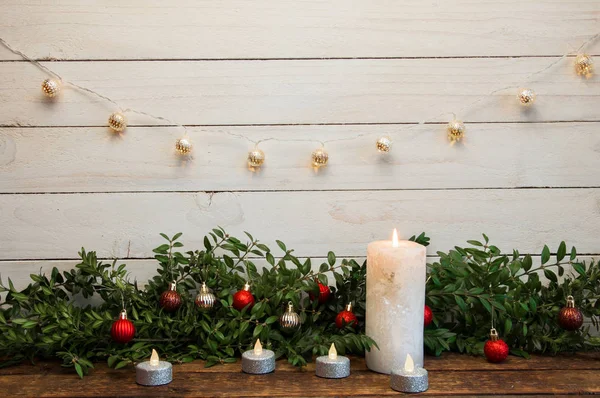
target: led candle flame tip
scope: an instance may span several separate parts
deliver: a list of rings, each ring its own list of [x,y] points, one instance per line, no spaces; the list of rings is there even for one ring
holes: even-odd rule
[[[257,340],[254,347],[254,354],[257,355],[261,355],[263,351],[262,346],[262,345],[259,339],[257,339]]]
[[[330,347],[328,357],[329,355],[329,359],[333,360],[337,359],[337,351],[333,342]]]
[[[410,354],[407,354],[406,362],[405,363],[404,367],[405,371],[410,373],[414,372],[414,369],[415,367],[413,359]]]
[[[152,349],[152,352],[150,360],[150,365],[153,366],[158,366],[159,364],[159,357],[157,351],[154,349]]]
[[[397,230],[395,227],[393,231],[392,242],[392,246],[394,247],[398,247],[399,244],[398,239],[398,235]]]

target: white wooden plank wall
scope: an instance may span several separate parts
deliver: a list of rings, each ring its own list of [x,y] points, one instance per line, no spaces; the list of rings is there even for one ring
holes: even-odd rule
[[[123,135],[112,135],[104,125],[115,106],[67,87],[56,102],[42,98],[39,87],[46,74],[0,47],[0,272],[21,284],[32,271],[70,267],[81,245],[105,257],[131,258],[133,276],[143,279],[152,273],[151,249],[162,242],[157,233],[183,232],[187,249],[200,247],[203,235],[217,224],[238,235],[246,229],[269,245],[281,238],[301,256],[323,257],[331,249],[340,256],[363,257],[368,241],[386,238],[394,226],[406,237],[425,230],[432,238],[430,255],[486,233],[502,248],[538,254],[545,242],[555,247],[564,239],[589,256],[600,255],[600,81],[597,74],[588,80],[574,75],[572,57],[560,58],[600,31],[600,2],[596,0],[572,2],[545,0],[503,1],[332,0],[102,1],[59,0],[54,2],[7,0],[0,3],[0,37],[70,80],[112,98],[125,108],[130,107],[186,125],[196,148],[192,161],[182,162],[172,148],[182,129],[148,117],[129,114],[130,126]],[[495,89],[525,84],[538,92],[537,104],[526,112],[516,104],[514,88],[500,91],[469,109],[465,107]],[[467,137],[462,145],[449,146],[443,130],[453,111],[467,123]],[[244,158],[256,139],[274,138],[260,145],[268,157],[264,169],[254,174],[247,169]],[[317,173],[309,167],[310,153],[319,145],[317,141],[339,140],[326,144],[331,164]],[[391,153],[383,158],[375,151],[374,141],[387,133],[395,142]],[[600,39],[585,48],[600,63]],[[560,62],[527,82],[523,79],[555,61]]]

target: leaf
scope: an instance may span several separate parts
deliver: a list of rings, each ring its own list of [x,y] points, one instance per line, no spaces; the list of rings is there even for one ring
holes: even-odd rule
[[[334,253],[331,251],[329,251],[327,256],[329,265],[333,267],[334,266],[336,261],[336,257]]]
[[[558,280],[556,275],[553,271],[546,269],[544,269],[544,273],[545,277],[549,279],[549,280],[553,282],[557,282]]]
[[[74,367],[77,373],[82,380],[84,376],[82,367],[81,366],[79,363],[75,362],[74,365]]]
[[[480,301],[483,306],[487,309],[487,311],[491,313],[492,309],[492,308],[488,300],[483,298],[480,298]]]
[[[550,258],[550,251],[547,245],[545,245],[542,251],[541,256],[541,263],[542,265],[548,262]]]
[[[583,264],[579,263],[573,263],[572,266],[575,270],[578,273],[582,276],[585,276],[586,274],[585,268]]]
[[[286,246],[282,241],[276,240],[276,242],[279,247],[282,251],[287,252],[287,250]]]
[[[107,363],[110,368],[113,368],[116,362],[119,358],[117,355],[112,355],[114,356],[110,356],[107,360]]]
[[[116,364],[115,369],[119,369],[124,367],[128,365],[131,362],[128,360],[123,360]]]
[[[182,232],[178,232],[180,233],[177,233],[173,236],[172,241],[175,241],[181,237],[183,233]]]
[[[564,241],[562,241],[559,246],[556,257],[557,257],[557,262],[559,262],[563,260],[565,258],[566,254],[566,245]]]
[[[572,248],[570,256],[570,260],[573,261],[575,260],[577,256],[577,252],[575,247],[572,247]]]

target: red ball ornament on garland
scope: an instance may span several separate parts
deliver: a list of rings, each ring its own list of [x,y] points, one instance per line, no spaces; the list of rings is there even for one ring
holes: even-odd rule
[[[233,296],[233,301],[232,305],[236,310],[240,311],[248,306],[248,310],[252,308],[255,302],[255,300],[250,290],[250,286],[247,282],[243,289],[236,292]]]
[[[160,307],[167,312],[173,312],[177,311],[180,307],[182,302],[180,294],[176,290],[176,282],[169,283],[169,289],[161,294],[159,301]]]
[[[331,292],[329,287],[317,281],[317,282],[319,289],[319,293],[318,300],[319,304],[323,304],[327,302],[330,296]],[[312,293],[309,294],[310,299],[314,301],[316,296]]]
[[[118,343],[125,344],[129,342],[134,338],[135,334],[135,327],[132,321],[127,319],[127,314],[125,310],[122,310],[119,316],[119,319],[112,324],[111,331],[111,335],[113,340]]]
[[[561,327],[566,330],[571,331],[577,330],[582,326],[583,322],[583,315],[579,309],[575,307],[575,304],[573,296],[568,296],[567,299],[566,306],[561,309],[558,316],[558,321]]]
[[[490,332],[490,339],[485,342],[484,349],[484,353],[488,361],[494,363],[498,363],[504,361],[508,357],[509,351],[509,347],[504,341],[500,339],[495,328],[492,328]]]
[[[433,314],[431,309],[429,306],[425,305],[424,310],[424,327],[426,327],[430,325],[432,323],[433,319]]]
[[[335,318],[335,322],[336,326],[340,329],[348,325],[354,325],[354,327],[358,326],[358,320],[356,316],[352,311],[352,304],[348,303],[345,310],[340,311]]]

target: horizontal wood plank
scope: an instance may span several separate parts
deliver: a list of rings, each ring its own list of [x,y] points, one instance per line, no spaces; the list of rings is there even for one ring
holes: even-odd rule
[[[48,65],[69,80],[110,97],[124,108],[132,108],[166,118],[178,124],[201,125],[353,123],[406,123],[426,121],[448,122],[453,112],[466,121],[489,122],[576,121],[598,121],[598,98],[600,94],[600,79],[597,74],[587,81],[575,75],[571,58],[564,59],[528,83],[528,75],[547,67],[555,58],[526,58],[363,60],[234,61],[213,62],[207,61],[135,62],[55,62]],[[19,126],[105,126],[109,114],[115,110],[115,106],[89,94],[65,87],[61,96],[53,100],[44,98],[39,85],[46,75],[33,66],[20,63],[0,63],[0,94],[3,110],[0,114],[0,124]],[[516,100],[517,87],[526,85],[537,91],[538,99],[532,107],[525,108]],[[146,116],[131,114],[130,125],[166,124]],[[491,91],[512,86],[487,97]]]
[[[17,396],[52,396],[56,397],[81,396],[161,396],[167,394],[181,396],[224,396],[239,395],[260,397],[265,396],[377,396],[398,395],[389,386],[389,376],[367,371],[362,359],[353,358],[353,368],[350,378],[339,380],[329,380],[316,377],[312,367],[303,370],[291,368],[280,360],[277,370],[272,374],[260,376],[251,376],[241,373],[238,364],[217,367],[206,370],[200,368],[194,363],[174,367],[174,381],[166,386],[151,388],[137,386],[134,382],[134,372],[132,367],[118,371],[106,370],[105,365],[99,365],[92,375],[84,380],[79,380],[75,374],[69,374],[51,367],[32,374],[12,374],[0,373],[0,384]],[[522,364],[522,360],[510,358],[507,362],[499,365],[487,365],[485,370],[478,364],[486,362],[481,358],[463,357],[455,355],[450,355],[442,359],[427,360],[426,365],[429,369],[429,390],[422,395],[439,395],[450,396],[499,394],[522,395],[600,393],[600,374],[597,367],[597,356],[589,356],[581,362],[590,364],[584,369],[574,367],[559,358],[549,367],[542,364],[537,368],[538,357],[534,357],[526,367],[514,366],[514,361]],[[448,366],[436,368],[433,360]],[[566,364],[562,369],[554,369],[555,364]],[[454,362],[462,362],[462,366],[454,366]]]
[[[215,191],[380,189],[563,187],[600,186],[600,144],[599,123],[534,123],[530,124],[469,124],[466,140],[460,145],[449,145],[443,125],[414,126],[408,131],[405,126],[266,126],[219,128],[191,128],[188,133],[196,145],[192,161],[183,162],[174,150],[174,143],[181,133],[171,128],[129,128],[124,135],[116,137],[105,128],[0,128],[0,193],[38,192],[197,191]],[[266,162],[257,173],[247,169],[246,154],[255,145],[239,136],[255,141],[265,139],[302,137],[315,142],[296,142],[266,141],[259,146],[266,153]],[[317,140],[337,140],[364,134],[355,140],[336,141],[325,144],[330,156],[330,166],[316,174],[309,164],[311,152],[318,146]],[[392,151],[384,156],[375,149],[376,138],[388,134],[394,141]]]
[[[206,59],[237,58],[410,57],[521,55],[561,55],[572,50],[598,31],[597,20],[600,9],[598,1],[558,2],[547,0],[516,2],[505,0],[490,2],[444,1],[436,2],[365,0],[349,2],[341,0],[306,0],[256,1],[226,0],[217,2],[204,0],[181,0],[168,2],[136,0],[82,3],[75,0],[61,0],[50,3],[35,2],[24,5],[18,1],[4,1],[0,15],[0,35],[33,57],[65,59],[143,59],[202,58]],[[0,59],[16,59],[14,55],[0,49]],[[590,48],[592,52],[600,49],[596,44]]]
[[[469,239],[477,239],[482,232],[488,232],[494,244],[507,252],[516,247],[523,253],[539,253],[545,243],[556,249],[561,240],[577,246],[579,253],[600,253],[600,248],[597,237],[600,233],[600,189],[521,189],[515,190],[374,191],[171,193],[147,193],[12,195],[0,195],[0,241],[0,259],[74,258],[81,246],[97,251],[100,257],[148,257],[152,249],[161,243],[159,232],[171,234],[183,231],[186,248],[201,248],[204,234],[217,225],[221,225],[233,235],[241,235],[246,230],[273,247],[275,238],[282,240],[300,256],[324,256],[330,250],[345,256],[363,256],[368,242],[379,239],[388,239],[393,228],[397,227],[401,236],[405,238],[425,230],[432,239],[429,254],[448,249]]]

